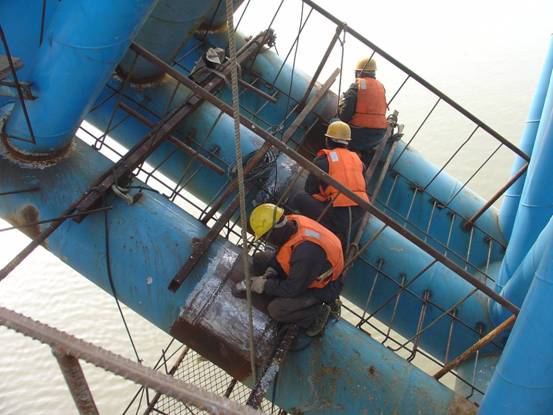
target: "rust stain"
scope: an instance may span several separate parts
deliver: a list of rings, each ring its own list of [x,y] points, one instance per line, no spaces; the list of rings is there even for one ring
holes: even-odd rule
[[[463,397],[457,394],[455,394],[448,409],[447,415],[475,415],[477,412],[477,407],[472,403]]]
[[[19,209],[16,213],[12,215],[8,215],[6,219],[14,226],[21,226],[30,224],[35,223],[39,221],[39,212],[37,208],[33,205],[28,204]],[[40,234],[40,227],[37,223],[36,225],[25,226],[19,229],[24,233],[31,238],[37,238]]]

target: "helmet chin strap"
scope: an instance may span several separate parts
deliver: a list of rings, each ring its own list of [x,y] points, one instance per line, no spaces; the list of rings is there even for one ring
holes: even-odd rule
[[[284,227],[286,225],[288,221],[286,216],[283,216],[281,220],[273,226],[273,228],[278,229]]]

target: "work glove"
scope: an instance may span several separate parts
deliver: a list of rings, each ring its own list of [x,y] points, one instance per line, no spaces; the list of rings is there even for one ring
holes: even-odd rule
[[[275,278],[278,274],[278,273],[274,268],[270,267],[268,267],[265,271],[263,275],[260,276],[266,278],[268,279],[271,278]]]
[[[265,284],[267,280],[265,277],[261,276],[262,277],[253,277],[251,280],[251,291],[256,293],[261,294],[263,293]]]

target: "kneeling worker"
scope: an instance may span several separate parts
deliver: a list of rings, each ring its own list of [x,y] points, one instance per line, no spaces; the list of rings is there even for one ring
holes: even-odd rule
[[[327,185],[321,181],[313,174],[309,174],[306,180],[304,189],[306,193],[297,193],[290,202],[292,208],[313,219],[318,220],[339,237],[345,251],[353,238],[365,211],[355,202],[332,186]],[[318,167],[364,200],[369,201],[366,189],[366,182],[363,174],[364,166],[358,155],[347,148],[351,138],[351,131],[349,125],[341,121],[335,121],[329,125],[325,137],[325,149],[320,150],[313,162]],[[330,207],[326,206],[330,203]]]
[[[316,336],[322,334],[331,311],[336,312],[337,302],[341,288],[340,278],[344,265],[344,260],[340,240],[328,229],[311,219],[301,215],[284,215],[284,210],[274,204],[266,203],[256,207],[250,215],[250,225],[257,240],[263,237],[278,249],[274,254],[259,253],[254,256],[254,273],[264,275],[252,278],[251,288],[253,292],[274,297],[268,306],[268,313],[274,320],[285,323],[294,323],[303,328],[308,336]]]

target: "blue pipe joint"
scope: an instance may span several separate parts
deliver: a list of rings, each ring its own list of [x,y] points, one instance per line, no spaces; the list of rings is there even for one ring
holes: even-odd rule
[[[497,292],[502,290],[522,262],[553,214],[553,182],[551,178],[551,168],[553,164],[553,83],[550,82],[548,91],[543,110],[543,114],[538,130],[532,158],[529,165],[526,179],[513,229],[512,235],[503,261],[496,287]]]
[[[20,102],[17,103],[4,129],[4,141],[13,150],[20,155],[37,158],[44,157],[67,149],[77,128],[112,74],[113,70],[124,54],[138,29],[155,4],[157,0],[123,0],[115,2],[108,0],[99,0],[92,2],[83,0],[63,1],[58,7],[46,33],[44,42],[38,55],[30,79],[24,80],[32,82],[34,95],[39,99],[25,102],[33,132],[34,138],[30,133],[24,110]]]
[[[480,409],[479,415],[500,414],[522,414],[543,415],[553,413],[553,349],[550,345],[553,341],[553,310],[550,305],[553,294],[553,239],[549,238],[542,251],[542,258],[515,325],[507,343]]]
[[[541,117],[542,117],[543,108],[553,69],[553,35],[550,39],[549,48],[530,108],[528,117],[524,131],[519,145],[521,150],[530,156],[532,153]],[[513,228],[526,178],[526,172],[509,188],[505,194],[504,200],[501,206],[499,216],[499,223],[507,241],[510,238]],[[511,176],[514,176],[524,165],[526,161],[519,157],[516,157],[511,170]]]
[[[160,0],[146,21],[137,35],[135,41],[167,63],[172,63],[180,48],[209,17],[213,14],[218,2],[214,0],[198,0],[183,2],[177,2],[173,0]],[[123,78],[129,76],[132,82],[138,84],[157,82],[164,76],[164,70],[158,66],[153,64],[129,50],[125,55],[117,69],[119,76]]]

